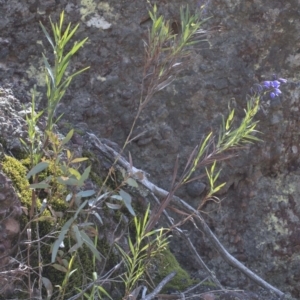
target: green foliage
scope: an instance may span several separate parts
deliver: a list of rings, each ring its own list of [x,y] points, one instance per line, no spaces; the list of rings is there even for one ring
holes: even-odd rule
[[[126,297],[131,293],[136,286],[137,282],[143,277],[147,269],[148,265],[164,251],[168,243],[167,239],[164,234],[165,229],[163,228],[147,232],[147,224],[149,212],[149,206],[141,220],[134,216],[134,223],[136,232],[135,239],[135,243],[133,243],[131,238],[128,236],[129,252],[130,253],[126,253],[120,246],[116,244],[123,258],[125,265],[126,270],[122,277],[123,281],[125,285],[125,289]]]
[[[179,186],[187,183],[191,181],[196,180],[201,176],[194,178],[192,176],[196,170],[207,165],[211,165],[210,168],[205,167],[206,174],[209,185],[209,190],[207,194],[198,205],[198,210],[209,200],[220,200],[213,195],[219,192],[226,183],[217,184],[217,180],[222,170],[216,171],[216,165],[218,161],[224,160],[233,157],[230,155],[225,154],[230,150],[234,150],[256,141],[261,141],[258,137],[254,136],[259,132],[255,129],[258,122],[253,120],[259,108],[260,97],[253,95],[247,103],[247,108],[245,111],[245,116],[239,124],[235,127],[234,120],[235,109],[230,109],[226,122],[223,116],[222,126],[219,131],[219,135],[216,142],[212,131],[207,135],[199,146],[195,148],[194,152],[191,154],[183,175],[182,180],[178,185]]]
[[[53,267],[60,271],[64,272],[65,274],[65,276],[61,286],[57,285],[57,286],[59,289],[59,295],[57,298],[57,300],[64,299],[66,289],[70,278],[77,270],[78,269],[73,269],[73,264],[77,253],[75,252],[73,252],[69,261],[65,260],[67,259],[62,259],[62,263],[63,265],[54,264]]]
[[[207,177],[209,181],[210,190],[207,196],[207,197],[211,197],[219,191],[226,183],[223,183],[217,186],[215,186],[215,184],[220,174],[221,170],[219,170],[216,174],[215,171],[216,162],[215,160],[209,171],[206,167],[206,169]]]
[[[259,131],[255,130],[258,122],[253,120],[258,111],[259,107],[260,99],[259,97],[252,97],[247,103],[247,108],[245,111],[245,116],[238,127],[235,130],[233,125],[234,117],[234,109],[230,110],[229,116],[227,118],[226,123],[224,120],[219,132],[219,138],[216,146],[217,150],[217,153],[221,153],[231,148],[255,142],[262,141],[254,135]]]
[[[34,87],[32,95],[31,108],[30,114],[26,114],[26,121],[28,128],[28,142],[27,144],[24,140],[20,139],[22,143],[25,147],[25,150],[30,157],[31,165],[32,166],[36,165],[39,161],[40,161],[42,152],[41,151],[41,139],[40,135],[36,129],[37,128],[37,124],[39,119],[43,113],[43,111],[42,111],[38,113],[35,112],[35,106],[36,88]]]
[[[70,22],[63,33],[64,12],[61,13],[59,23],[54,24],[50,19],[54,41],[51,38],[45,27],[41,24],[42,29],[48,40],[53,50],[54,56],[54,66],[52,69],[44,53],[43,57],[46,69],[46,74],[47,96],[48,100],[47,111],[47,118],[48,116],[46,131],[52,131],[53,125],[55,123],[53,119],[55,111],[58,105],[70,84],[75,77],[89,68],[88,66],[67,76],[65,75],[71,59],[76,53],[86,42],[89,38],[86,38],[79,42],[74,43],[70,51],[66,55],[64,52],[67,45],[70,40],[78,29],[79,25],[78,23],[72,30]]]
[[[198,33],[203,33],[200,29],[202,25],[206,20],[201,20],[200,12],[195,12],[191,14],[188,6],[180,9],[181,26],[182,34],[174,34],[170,25],[169,21],[166,21],[163,16],[158,16],[156,4],[149,13],[152,22],[152,26],[148,36],[148,43],[145,42],[146,56],[146,60],[143,77],[143,88],[147,90],[145,96],[142,91],[139,110],[137,115],[138,117],[140,111],[148,104],[155,93],[163,89],[171,83],[175,76],[180,70],[181,60],[189,54],[188,47],[202,41],[204,41],[196,37]],[[150,78],[147,77],[151,74]]]
[[[66,238],[64,242],[64,248],[59,249],[56,259],[54,264],[50,264],[50,261],[45,253],[49,253],[49,248],[43,252],[43,256],[48,259],[45,259],[44,273],[43,273],[50,281],[54,291],[51,299],[66,299],[70,296],[76,294],[75,287],[79,287],[87,284],[90,280],[89,275],[94,271],[93,258],[88,248],[84,245],[80,248],[75,251],[70,251],[71,247],[74,242],[71,238]]]
[[[62,140],[53,132],[53,125],[57,122],[53,118],[57,107],[74,77],[80,74],[88,68],[66,75],[67,70],[72,57],[85,43],[87,39],[74,43],[70,50],[65,55],[64,50],[78,29],[78,25],[72,29],[70,23],[63,33],[64,13],[61,13],[59,24],[55,24],[50,21],[54,37],[53,41],[44,26],[40,24],[54,52],[54,64],[53,69],[43,53],[46,72],[47,96],[48,100],[46,129],[43,144],[37,128],[38,121],[43,112],[35,113],[35,90],[32,95],[31,111],[27,114],[26,119],[28,130],[28,141],[21,140],[29,156],[29,160],[24,161],[30,170],[22,169],[18,173],[16,167],[11,167],[15,161],[11,158],[5,158],[4,166],[11,178],[16,180],[18,190],[23,193],[22,198],[26,198],[26,208],[29,213],[28,224],[34,221],[36,225],[38,262],[43,256],[46,262],[48,254],[45,254],[45,247],[49,253],[49,246],[40,242],[40,236],[47,242],[46,236],[54,230],[60,230],[58,237],[52,247],[52,261],[54,268],[67,272],[61,283],[60,290],[60,295],[63,300],[71,276],[73,272],[72,268],[76,255],[83,246],[90,250],[97,259],[101,260],[100,254],[86,231],[90,228],[91,224],[86,222],[80,222],[90,214],[85,208],[88,200],[82,201],[96,193],[92,190],[86,191],[81,190],[90,173],[91,167],[87,166],[81,174],[80,165],[88,158],[74,158],[71,152],[66,147],[74,132],[73,128]],[[42,281],[47,292],[47,296],[50,300],[53,291],[52,283],[49,278],[42,276],[42,268],[39,268],[40,284]],[[67,243],[71,257],[58,257],[59,249],[63,242]],[[44,221],[50,218],[52,222],[47,222],[47,226],[44,226]],[[45,197],[42,207],[39,197]],[[27,284],[31,290],[30,277]],[[30,268],[30,256],[27,262]],[[35,263],[35,258],[31,261]],[[42,290],[41,285],[38,290]],[[75,211],[71,212],[74,207]],[[71,213],[71,217],[67,215]]]
[[[60,246],[63,242],[67,233],[70,233],[75,240],[76,244],[72,246],[72,251],[74,251],[81,247],[84,243],[86,245],[99,261],[101,261],[100,253],[98,251],[95,247],[89,236],[85,233],[85,228],[91,225],[89,224],[82,223],[80,224],[83,229],[79,230],[77,225],[75,221],[77,220],[78,214],[82,211],[83,207],[87,204],[87,200],[86,200],[79,206],[75,213],[62,227],[59,235],[58,238],[53,245],[51,262],[54,263],[56,256]]]

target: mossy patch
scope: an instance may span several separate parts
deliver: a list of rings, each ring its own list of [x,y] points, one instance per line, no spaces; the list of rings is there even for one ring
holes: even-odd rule
[[[26,177],[27,172],[28,172],[26,167],[21,164],[18,160],[14,158],[9,156],[5,156],[2,162],[2,169],[5,174],[12,180],[14,186],[23,206],[25,206],[28,210],[31,206],[31,191],[27,188],[29,187],[29,183]],[[40,206],[40,203],[37,203],[38,206]]]
[[[185,289],[194,284],[195,284],[195,280],[191,279],[189,275],[179,264],[176,258],[168,248],[162,252],[160,256],[156,262],[158,266],[158,274],[155,279],[155,283],[158,283],[164,278],[172,272],[175,271],[176,273],[175,277],[164,287],[163,291],[181,291]]]

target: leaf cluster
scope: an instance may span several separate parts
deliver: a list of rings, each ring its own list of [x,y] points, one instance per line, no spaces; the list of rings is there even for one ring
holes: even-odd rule
[[[165,250],[168,243],[167,238],[164,233],[167,229],[156,229],[151,231],[147,231],[148,219],[150,208],[148,207],[142,219],[137,218],[139,217],[134,217],[134,222],[136,234],[135,235],[135,244],[129,236],[128,239],[129,251],[128,253],[117,244],[116,245],[120,252],[123,258],[126,270],[122,277],[124,283],[127,297],[133,291],[136,286],[137,282],[141,279],[147,269],[148,265],[154,258],[158,256]]]
[[[141,109],[143,109],[155,93],[163,89],[171,83],[181,68],[177,68],[181,65],[183,58],[189,55],[189,47],[205,40],[197,38],[198,33],[203,35],[204,31],[200,29],[202,25],[207,19],[201,20],[201,16],[200,12],[191,13],[188,5],[185,7],[181,7],[180,12],[181,34],[175,34],[172,29],[169,21],[166,21],[162,15],[158,16],[156,4],[149,13],[152,22],[152,26],[148,35],[148,42],[144,41],[146,55],[143,79],[143,86],[142,90],[145,89],[146,96],[140,100]]]
[[[75,77],[90,68],[88,66],[67,76],[65,75],[71,59],[86,42],[87,42],[88,38],[82,40],[74,43],[71,49],[65,54],[65,50],[66,46],[78,29],[79,25],[78,23],[73,29],[70,22],[63,33],[64,14],[64,10],[61,14],[59,23],[54,23],[50,20],[54,41],[52,39],[43,24],[40,23],[41,27],[51,46],[54,54],[54,65],[52,68],[45,54],[43,54],[43,58],[46,70],[47,99],[48,97],[47,114],[48,119],[47,124],[47,130],[52,132],[54,121],[53,119],[55,111],[58,105],[70,84]]]

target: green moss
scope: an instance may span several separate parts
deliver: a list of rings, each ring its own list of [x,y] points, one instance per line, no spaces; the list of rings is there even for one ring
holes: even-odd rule
[[[26,207],[29,210],[31,206],[32,201],[31,194],[31,190],[28,189],[29,183],[27,179],[26,180],[27,169],[21,162],[14,158],[9,156],[5,156],[2,162],[2,169],[5,174],[11,179],[16,190],[17,194],[21,200],[22,205]],[[41,204],[38,201],[37,206],[39,208]]]
[[[173,254],[167,249],[162,252],[156,263],[157,263],[158,267],[158,275],[155,279],[155,282],[158,283],[165,277],[174,271],[176,272],[176,276],[164,287],[164,291],[168,290],[172,290],[181,291],[194,284],[195,282],[194,280],[190,278],[189,274],[183,269],[181,267]]]

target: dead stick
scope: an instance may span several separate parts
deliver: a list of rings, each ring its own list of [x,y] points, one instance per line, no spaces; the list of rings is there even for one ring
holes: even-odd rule
[[[155,298],[156,296],[167,283],[176,275],[176,272],[174,271],[165,277],[157,286],[152,292],[153,293],[148,294],[147,296],[142,298],[142,300],[151,300]]]

